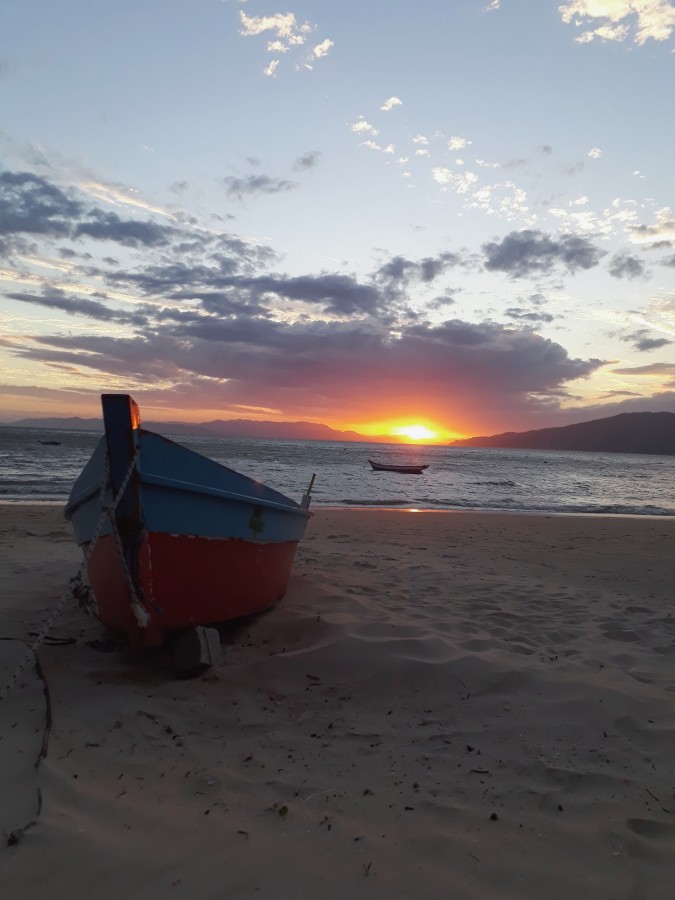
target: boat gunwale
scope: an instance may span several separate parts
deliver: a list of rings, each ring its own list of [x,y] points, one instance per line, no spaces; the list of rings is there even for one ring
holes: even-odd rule
[[[217,500],[228,501],[273,509],[310,518],[312,513],[288,498],[288,504],[281,503],[249,495],[228,491],[214,487],[186,482],[141,471],[139,474],[141,486],[150,485],[165,489],[210,496]],[[67,503],[64,514],[67,519],[71,519],[75,512],[94,496],[99,494],[101,486],[99,482],[84,489],[77,497],[72,499]]]

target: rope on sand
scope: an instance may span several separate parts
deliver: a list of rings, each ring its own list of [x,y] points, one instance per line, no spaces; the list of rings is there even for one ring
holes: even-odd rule
[[[99,498],[101,509],[101,515],[93,536],[84,554],[83,560],[77,572],[69,581],[68,587],[54,606],[39,632],[28,648],[25,656],[18,665],[0,691],[0,703],[8,696],[27,667],[32,663],[39,667],[37,652],[48,636],[51,629],[61,614],[68,600],[72,598],[82,598],[87,592],[82,580],[87,565],[93,553],[107,518],[112,522],[113,530],[117,537],[117,530],[114,518],[114,513],[135,470],[138,454],[137,450],[119,491],[112,504],[106,505],[104,501],[109,479],[109,467],[108,458],[106,454]],[[133,608],[139,602],[134,589],[131,595]],[[128,581],[130,576],[125,564]]]

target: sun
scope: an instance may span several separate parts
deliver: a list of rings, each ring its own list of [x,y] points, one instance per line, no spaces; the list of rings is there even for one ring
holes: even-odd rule
[[[402,426],[392,429],[392,434],[406,437],[414,441],[433,440],[438,436],[437,432],[433,431],[422,425],[415,424]]]

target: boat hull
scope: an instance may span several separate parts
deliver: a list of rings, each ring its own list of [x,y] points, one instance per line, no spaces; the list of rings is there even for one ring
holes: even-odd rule
[[[390,465],[377,463],[369,459],[368,461],[373,471],[390,472],[401,474],[421,474],[428,468],[428,464],[416,466],[395,465],[393,464]]]
[[[130,601],[128,577],[115,538],[112,533],[98,540],[88,562],[88,577],[95,599],[95,615],[110,630],[124,632],[133,644],[146,647],[161,644],[169,633],[198,625],[214,624],[261,612],[275,605],[286,593],[298,541],[269,543],[252,542],[240,539],[210,538],[154,532],[146,534],[140,548],[140,581],[147,621],[141,628]]]

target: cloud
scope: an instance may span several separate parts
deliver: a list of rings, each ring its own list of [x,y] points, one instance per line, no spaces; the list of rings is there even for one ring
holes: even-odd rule
[[[609,272],[612,277],[617,278],[627,278],[632,279],[644,277],[645,273],[645,268],[643,262],[639,259],[625,252],[620,252],[613,256],[609,266]]]
[[[68,234],[71,229],[71,220],[82,212],[83,204],[68,193],[46,179],[32,173],[3,171],[0,175],[0,234],[9,234],[22,233],[55,237]]]
[[[309,23],[298,24],[295,15],[291,13],[276,13],[270,16],[247,16],[245,12],[240,11],[240,19],[242,26],[240,33],[247,37],[259,35],[267,31],[273,31],[279,39],[290,44],[303,44],[307,34],[313,30]]]
[[[635,243],[653,243],[664,240],[671,241],[675,241],[675,219],[670,208],[666,207],[657,211],[656,216],[656,222],[652,224],[628,225],[626,231]]]
[[[80,222],[73,231],[73,237],[77,238],[85,236],[100,240],[110,240],[129,247],[166,245],[171,229],[159,225],[151,221],[123,220],[114,212],[105,213],[96,209],[90,213],[91,218],[87,221]]]
[[[526,192],[513,182],[509,181],[482,186],[472,193],[465,203],[468,208],[481,209],[489,215],[494,215],[509,221],[517,219],[526,219],[530,216]]]
[[[350,126],[352,131],[358,134],[365,134],[367,133],[376,136],[380,133],[378,129],[361,117],[360,117],[358,121],[354,123]]]
[[[397,290],[414,282],[430,283],[449,269],[460,264],[462,259],[456,254],[447,252],[435,257],[427,257],[417,261],[413,261],[399,255],[392,258],[375,272],[374,278],[376,282],[384,284]]]
[[[289,191],[298,187],[297,183],[284,179],[279,179],[263,174],[249,175],[244,177],[230,176],[222,179],[227,195],[240,201],[247,197],[263,194],[275,194]]]
[[[557,266],[562,266],[571,273],[592,268],[597,265],[605,253],[586,239],[572,234],[562,234],[556,238],[535,230],[526,230],[519,232],[511,232],[500,242],[490,242],[481,246],[486,256],[485,268],[491,271],[503,271],[516,278],[549,273]]]
[[[141,326],[147,324],[147,316],[137,313],[121,313],[98,301],[67,295],[64,291],[53,288],[46,288],[41,295],[17,292],[12,292],[4,294],[8,299],[60,310],[72,315],[81,315],[101,321],[116,322]]]
[[[563,347],[526,329],[508,328],[492,323],[470,323],[455,319],[434,326],[418,323],[401,327],[396,337],[375,322],[282,322],[204,317],[195,313],[180,323],[155,324],[138,335],[121,337],[88,334],[41,337],[15,351],[19,356],[55,365],[77,366],[106,376],[143,377],[146,391],[153,385],[173,381],[170,397],[173,409],[186,408],[205,402],[205,391],[214,391],[214,404],[223,408],[231,404],[272,407],[283,410],[303,409],[303,418],[373,418],[373,397],[377,397],[381,416],[415,414],[452,422],[464,430],[474,430],[486,416],[502,427],[557,406],[568,382],[591,375],[603,361],[571,359]]]
[[[467,141],[464,137],[458,136],[451,136],[447,142],[448,149],[452,150],[456,150],[465,148],[472,141]]]
[[[318,164],[321,155],[321,151],[309,151],[296,159],[293,166],[296,171],[309,170],[315,168]]]
[[[314,59],[319,59],[325,57],[334,45],[333,41],[329,39],[325,39],[324,41],[314,47],[311,53],[311,57]]]
[[[315,62],[327,56],[334,44],[330,38],[326,38],[307,50],[305,46],[310,34],[316,30],[316,26],[308,22],[299,22],[293,12],[282,13],[278,12],[267,16],[248,16],[244,11],[240,11],[241,35],[245,37],[256,37],[266,34],[272,35],[266,46],[267,52],[278,55],[262,71],[269,77],[276,77],[281,60],[279,57],[293,56],[301,61],[295,64],[296,69],[312,70]]]
[[[584,28],[596,20],[602,20],[603,24],[582,32],[575,40],[579,43],[588,43],[596,38],[612,41],[624,41],[631,33],[631,27],[623,21],[628,19],[633,23],[633,16],[638,21],[634,34],[634,42],[640,45],[651,39],[658,41],[665,41],[670,37],[675,27],[675,7],[667,0],[570,0],[559,7],[563,22]]]
[[[432,167],[432,179],[441,185],[443,190],[453,188],[457,194],[466,194],[470,187],[478,181],[477,175],[472,172],[463,172],[456,174],[446,167]]]
[[[520,321],[534,324],[543,323],[551,323],[557,317],[548,313],[530,310],[519,307],[512,307],[505,310],[505,315],[510,318]]]
[[[625,337],[624,340],[633,342],[634,349],[640,352],[646,352],[673,344],[672,340],[665,338],[651,338],[647,336],[650,332],[645,329],[641,329]]]
[[[600,158],[602,156],[602,152],[599,148],[595,147],[588,151],[587,155],[589,158],[596,159]]]
[[[453,268],[475,264],[468,251],[431,253],[422,259],[392,254],[369,276],[359,277],[333,272],[293,275],[268,270],[281,262],[269,248],[226,233],[207,230],[189,219],[126,219],[91,201],[90,195],[24,174],[4,181],[18,191],[17,203],[3,210],[7,238],[30,238],[45,266],[64,251],[71,285],[47,284],[42,272],[26,290],[14,289],[8,300],[83,318],[83,325],[72,334],[15,335],[4,340],[5,351],[49,368],[68,366],[73,390],[88,390],[94,372],[99,382],[118,378],[165,403],[185,403],[184,410],[203,405],[275,407],[286,415],[356,421],[359,416],[372,420],[375,408],[428,416],[470,431],[488,419],[497,430],[537,421],[542,412],[556,412],[572,381],[590,376],[604,363],[598,359],[572,359],[563,347],[536,334],[535,327],[549,321],[549,312],[512,305],[506,312],[512,326],[456,319],[438,324],[424,321],[430,310],[445,316],[457,286],[447,287]],[[541,232],[515,232],[485,252],[485,262],[516,276],[564,265],[571,271],[591,264],[599,251],[587,241],[574,245],[570,234],[553,238]],[[313,150],[294,161],[295,168],[307,170],[317,163]],[[522,242],[520,261],[509,257],[508,237]],[[259,173],[259,190],[280,184]],[[230,186],[234,190],[257,189],[249,179]],[[111,253],[100,241],[113,240],[121,251]],[[129,248],[143,248],[143,254],[125,252]]]
[[[649,376],[654,375],[665,375],[675,378],[675,363],[654,363],[635,367],[626,367],[613,369],[612,371],[618,374],[627,375]]]
[[[392,96],[386,100],[380,108],[383,111],[387,112],[391,111],[394,107],[402,105],[402,101],[396,96]]]
[[[247,290],[257,299],[267,294],[273,294],[277,297],[323,306],[327,312],[342,315],[350,315],[356,313],[375,313],[381,305],[383,298],[375,286],[359,283],[354,277],[338,274],[323,274],[286,278],[279,276],[261,276],[253,278],[238,277],[231,282],[239,291]]]

